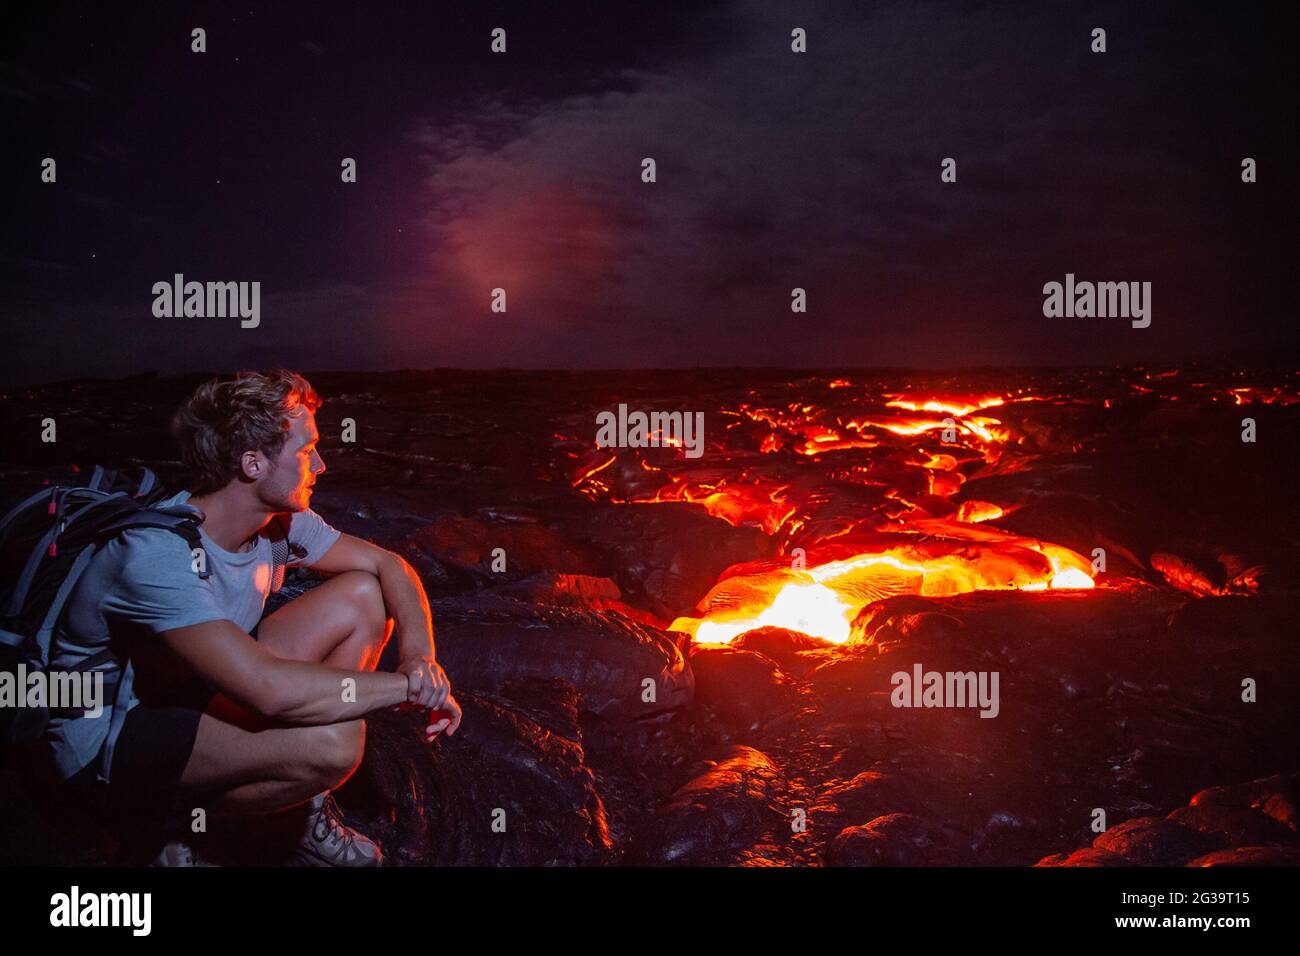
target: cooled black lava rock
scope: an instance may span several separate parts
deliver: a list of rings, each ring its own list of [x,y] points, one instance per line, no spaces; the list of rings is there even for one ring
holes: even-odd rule
[[[862,608],[851,624],[852,639],[867,645],[873,645],[924,638],[929,639],[940,639],[958,634],[964,625],[960,619],[944,612],[943,606],[933,601],[912,595],[903,595],[871,603]]]
[[[765,754],[750,747],[736,746],[723,753],[717,763],[676,790],[669,800],[635,836],[625,861],[637,865],[731,865],[749,862],[764,851],[757,849],[763,838],[779,827],[789,828],[791,818],[782,805],[786,785],[779,770]]]
[[[739,634],[728,646],[738,649],[757,652],[772,658],[784,669],[797,672],[805,668],[808,655],[800,656],[806,652],[825,651],[834,647],[833,643],[821,638],[808,635],[801,632],[779,627],[766,626]]]
[[[1127,859],[1110,851],[1093,847],[1087,847],[1068,854],[1054,854],[1039,861],[1035,866],[1046,867],[1058,866],[1067,867],[1124,867],[1133,865]]]
[[[381,844],[390,865],[561,865],[601,863],[609,858],[610,846],[603,805],[589,770],[575,721],[577,696],[572,687],[557,681],[516,688],[531,701],[522,707],[502,697],[459,692],[465,718],[457,735],[425,743],[421,714],[381,713],[368,718],[367,751],[359,771],[338,794],[350,822]]]
[[[1180,866],[1206,853],[1224,847],[1222,838],[1186,827],[1172,821],[1154,817],[1142,817],[1123,822],[1109,829],[1094,840],[1093,847],[1118,854],[1135,865],[1154,866]]]
[[[1300,838],[1295,829],[1295,796],[1299,774],[1281,774],[1233,785],[1208,788],[1195,794],[1186,806],[1173,810],[1165,819],[1150,816],[1131,819],[1109,829],[1094,840],[1092,851],[1114,855],[1133,865],[1229,866],[1234,865],[1290,866],[1300,864]],[[1077,861],[1093,859],[1087,848],[1070,854],[1057,854],[1041,859],[1039,866],[1092,865]]]
[[[906,813],[892,813],[877,818],[864,825],[846,828],[837,835],[826,850],[825,863],[829,866],[890,866],[955,865],[965,862],[973,862],[963,834],[954,828]]]
[[[438,657],[456,687],[493,692],[510,680],[525,678],[560,678],[578,689],[581,709],[608,717],[627,720],[640,719],[689,704],[694,692],[694,676],[678,645],[668,633],[627,619],[616,612],[598,612],[576,607],[542,606],[490,594],[432,602]]]
[[[736,732],[756,730],[788,715],[797,703],[797,690],[775,661],[763,654],[724,645],[693,646],[689,661],[696,678],[696,701],[715,712],[727,727]]]
[[[1214,835],[1227,846],[1300,845],[1300,835],[1269,815],[1258,810],[1210,804],[1206,803],[1177,809],[1168,815],[1168,820],[1201,832]]]
[[[1264,846],[1250,846],[1216,851],[1191,861],[1186,865],[1196,867],[1232,867],[1236,866],[1265,867],[1293,867],[1300,866],[1300,848],[1294,847]]]
[[[847,780],[837,781],[818,794],[815,809],[819,812],[860,820],[872,820],[894,812],[924,810],[925,802],[918,787],[897,774],[887,774],[875,771],[864,771]]]
[[[560,514],[554,522],[567,538],[608,554],[610,570],[590,573],[607,573],[615,579],[628,600],[643,606],[663,619],[670,620],[689,611],[730,565],[775,552],[775,542],[756,527],[736,527],[686,503],[662,503],[649,508],[627,508],[600,503],[579,514]]]

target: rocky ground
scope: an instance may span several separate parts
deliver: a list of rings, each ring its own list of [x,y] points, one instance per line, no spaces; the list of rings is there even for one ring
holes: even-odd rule
[[[752,417],[690,468],[721,468],[734,488],[779,470],[803,523],[725,520],[697,502],[646,500],[634,485],[646,474],[620,457],[597,487],[582,481],[597,412],[623,403],[705,410],[706,421],[748,402],[786,408],[856,374],[755,371],[599,373],[423,372],[311,375],[327,401],[317,416],[327,465],[312,504],[333,525],[399,551],[421,572],[432,603],[439,651],[466,711],[461,733],[426,746],[416,716],[387,712],[370,718],[367,759],[339,796],[352,821],[382,843],[392,864],[1051,865],[1295,863],[1300,669],[1296,630],[1297,532],[1294,373],[1190,369],[878,376],[900,389],[1008,393],[1029,387],[1034,397],[990,411],[1010,429],[1016,459],[958,455],[962,482],[942,495],[908,484],[918,472],[894,449],[844,448],[810,457],[792,446],[747,450],[755,463],[736,470]],[[967,500],[1014,505],[992,528],[1110,557],[1093,590],[990,590],[940,597],[894,594],[865,604],[845,645],[770,626],[723,645],[698,644],[668,624],[689,615],[729,567],[779,556],[818,527],[899,503],[940,521]],[[141,377],[10,390],[0,395],[0,490],[9,498],[62,464],[146,464],[178,488],[183,476],[165,431],[170,412],[199,380]],[[27,756],[10,754],[0,774],[0,857],[19,863],[102,861],[105,848],[33,774]],[[963,708],[905,709],[891,705],[891,674],[924,670],[998,672],[1001,700],[996,719]],[[858,461],[897,477],[893,488],[846,480]],[[1241,442],[1243,416],[1257,420],[1257,442]],[[45,417],[57,420],[57,443],[39,441]],[[1242,585],[1243,570],[1263,567],[1254,587]],[[340,440],[347,418],[355,421],[356,442]],[[1256,699],[1242,700],[1245,679],[1255,681]]]

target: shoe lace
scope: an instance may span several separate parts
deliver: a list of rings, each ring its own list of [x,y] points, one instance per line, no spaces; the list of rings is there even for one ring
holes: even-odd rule
[[[317,842],[333,841],[350,845],[353,841],[352,831],[346,827],[343,821],[342,812],[332,795],[327,795],[322,802],[313,825],[313,835]]]

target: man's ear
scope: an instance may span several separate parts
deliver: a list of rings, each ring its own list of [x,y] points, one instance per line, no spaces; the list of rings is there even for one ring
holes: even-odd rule
[[[240,460],[241,472],[244,477],[250,480],[255,480],[263,476],[269,466],[268,460],[259,451],[251,450],[243,453]]]

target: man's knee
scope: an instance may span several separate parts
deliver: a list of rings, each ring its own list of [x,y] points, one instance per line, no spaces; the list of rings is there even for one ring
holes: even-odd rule
[[[352,774],[360,763],[364,754],[365,724],[362,719],[310,728],[310,739],[305,741],[303,751],[304,771],[324,789],[335,787]]]
[[[376,576],[366,571],[352,570],[339,575],[338,587],[345,602],[353,615],[357,626],[380,627],[388,616],[384,602],[381,584]]]

